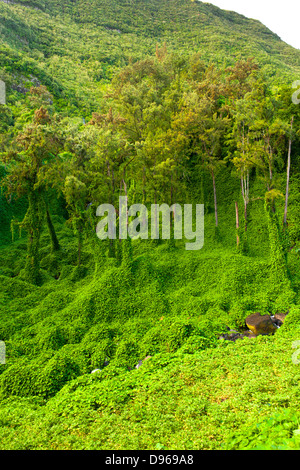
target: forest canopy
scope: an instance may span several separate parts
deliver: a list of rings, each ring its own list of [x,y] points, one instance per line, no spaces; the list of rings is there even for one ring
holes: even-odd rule
[[[5,85],[5,99],[0,105],[0,346],[6,345],[6,363],[0,353],[1,449],[292,449],[299,449],[299,377],[296,373],[299,352],[300,154],[300,54],[259,22],[199,1],[183,0],[15,0],[9,3],[0,0],[0,79]],[[204,205],[204,243],[198,251],[185,249],[191,237],[177,237],[176,214],[187,206]],[[158,216],[142,231],[141,223],[133,227],[144,236],[127,237],[127,230],[134,220],[134,210],[122,218],[119,198],[126,198],[129,207],[170,207],[166,236],[151,237],[164,225]],[[100,239],[96,230],[104,215],[99,206],[111,207],[118,235],[125,228],[126,236]],[[248,322],[253,316],[271,328],[262,334]]]

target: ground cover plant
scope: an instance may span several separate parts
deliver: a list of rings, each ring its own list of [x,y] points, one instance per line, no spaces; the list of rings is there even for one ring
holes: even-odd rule
[[[0,401],[1,449],[68,449],[205,450],[300,449],[298,342],[300,338],[299,259],[299,150],[300,108],[292,98],[299,68],[299,52],[282,43],[279,38],[257,22],[197,1],[155,2],[94,1],[88,10],[80,2],[24,1],[0,5],[1,24],[0,79],[6,83],[6,104],[0,104],[0,222],[0,340],[6,343],[6,364],[0,364]],[[204,246],[199,250],[186,250],[186,240],[175,237],[175,217],[170,217],[170,238],[152,239],[150,226],[147,239],[99,239],[96,234],[98,206],[105,203],[117,208],[120,196],[127,197],[129,205],[141,203],[150,210],[151,204],[204,204]],[[245,320],[254,313],[283,319],[273,335],[251,335]],[[208,36],[217,41],[216,52],[206,45]],[[235,341],[227,340],[231,329],[241,337]],[[119,231],[121,217],[117,209],[114,217]],[[134,218],[128,218],[126,229]]]

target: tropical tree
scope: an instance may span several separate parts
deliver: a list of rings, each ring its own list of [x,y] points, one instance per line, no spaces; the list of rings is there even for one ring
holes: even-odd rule
[[[28,201],[28,208],[21,226],[28,232],[28,242],[26,263],[23,276],[26,280],[35,284],[39,284],[41,280],[39,262],[39,246],[41,230],[45,215],[47,212],[48,224],[52,226],[49,236],[55,237],[55,245],[58,249],[57,243],[57,239],[51,219],[49,210],[45,204],[45,187],[40,180],[39,177],[43,167],[47,165],[51,160],[55,159],[60,149],[61,143],[60,136],[54,123],[55,118],[51,118],[46,108],[42,107],[35,111],[31,122],[22,129],[16,136],[8,150],[2,154],[2,160],[6,166],[7,173],[5,177],[2,181],[2,185],[7,195],[26,196]]]

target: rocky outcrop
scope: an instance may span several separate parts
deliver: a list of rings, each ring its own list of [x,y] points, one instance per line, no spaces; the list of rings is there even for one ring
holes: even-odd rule
[[[270,315],[262,315],[258,312],[247,317],[245,321],[245,325],[250,329],[240,332],[228,328],[228,333],[222,335],[218,338],[231,341],[235,341],[238,339],[242,339],[245,337],[251,338],[255,338],[260,335],[271,335],[275,333],[277,329],[281,327],[287,315],[288,314],[278,313],[272,316]]]
[[[231,341],[235,341],[238,339],[242,339],[245,337],[253,338],[257,336],[256,335],[250,331],[237,332],[236,330],[229,330],[229,332],[220,336],[219,339],[222,339]]]
[[[260,313],[256,313],[247,317],[245,321],[246,325],[256,336],[259,335],[267,335],[274,334],[278,327],[272,320],[271,316],[269,315],[261,315]]]
[[[243,338],[243,334],[238,332],[234,330],[229,330],[229,332],[220,336],[219,339],[223,339],[231,341],[236,341],[237,339],[241,339]]]
[[[279,327],[282,326],[287,315],[288,314],[280,313],[276,313],[272,318],[271,316],[272,321]]]

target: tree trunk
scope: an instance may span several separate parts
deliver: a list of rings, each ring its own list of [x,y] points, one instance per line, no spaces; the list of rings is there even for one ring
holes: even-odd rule
[[[270,187],[272,187],[273,174],[272,165],[273,161],[272,150],[270,147],[269,154],[269,173],[270,183]]]
[[[81,264],[81,259],[82,249],[83,239],[82,228],[80,227],[78,227],[78,268]]]
[[[157,206],[157,191],[155,187],[154,194],[154,233],[151,225],[151,236],[155,237],[152,239],[157,240],[157,244],[159,240],[160,230],[160,225],[159,218],[157,222],[157,213],[158,215]],[[152,217],[151,220],[151,224],[153,220],[153,218]]]
[[[211,173],[213,181],[214,199],[215,217],[215,224],[217,228],[218,226],[218,217],[217,200],[216,189],[215,176],[213,171],[211,171]]]
[[[288,206],[289,190],[290,174],[291,158],[292,138],[292,136],[290,136],[289,143],[288,155],[287,170],[287,174],[286,193],[285,201],[284,220],[284,224],[286,227],[287,223],[287,214]],[[294,118],[293,116],[291,123],[291,132],[293,128],[293,122]]]
[[[244,211],[245,227],[245,231],[247,231],[247,220],[248,218],[247,209],[249,201],[250,181],[249,170],[247,170],[245,176],[245,172],[241,177],[241,187],[244,204]]]
[[[146,170],[144,166],[143,169],[143,204],[145,204],[146,200],[146,189],[145,191],[146,183]]]
[[[55,230],[54,226],[52,222],[51,216],[48,207],[46,210],[46,218],[48,230],[50,235],[52,248],[52,252],[58,251],[60,250],[60,246]]]
[[[239,203],[235,202],[236,214],[236,224],[237,240],[237,246],[238,248],[240,243],[239,232],[239,219],[238,204]]]
[[[25,280],[33,284],[40,285],[40,260],[39,255],[40,235],[42,223],[41,215],[41,211],[39,201],[39,195],[32,191],[28,196],[28,200],[29,206],[25,218],[25,223],[28,234],[27,255],[24,272],[24,276]]]

